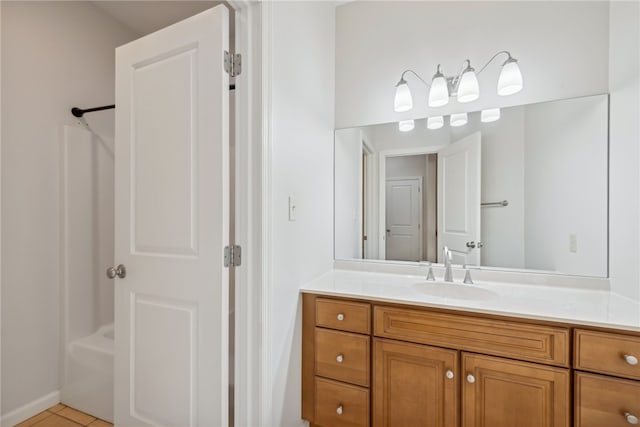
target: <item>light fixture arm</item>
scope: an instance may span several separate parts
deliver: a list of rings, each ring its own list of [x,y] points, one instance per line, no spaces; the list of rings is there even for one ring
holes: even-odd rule
[[[446,77],[447,82],[449,86],[449,91],[451,96],[455,96],[458,92],[458,88],[462,75],[469,69],[473,70],[469,59],[465,59],[461,68],[458,74],[454,77]],[[440,65],[437,66],[440,67]]]
[[[410,73],[414,75],[416,77],[429,88],[432,86],[428,83],[419,75],[414,71],[410,69],[408,69],[404,71],[401,76],[401,81],[403,81],[406,73]]]
[[[513,58],[509,51],[504,50],[497,53],[492,56],[486,63],[477,73],[478,76],[483,70],[487,68],[487,67],[493,60],[499,56],[499,55],[504,54],[508,55],[507,61],[512,60]]]

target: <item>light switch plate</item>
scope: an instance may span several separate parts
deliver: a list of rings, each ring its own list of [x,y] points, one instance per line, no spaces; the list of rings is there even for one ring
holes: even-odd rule
[[[569,249],[571,253],[577,253],[577,235],[575,234],[570,234],[569,243]]]
[[[297,210],[296,200],[293,196],[289,196],[288,200],[288,204],[289,210],[288,209],[289,215],[289,221],[292,222],[296,221],[296,208]]]

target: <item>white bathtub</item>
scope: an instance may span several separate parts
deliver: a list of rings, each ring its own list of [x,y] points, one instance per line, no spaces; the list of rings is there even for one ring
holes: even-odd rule
[[[113,354],[114,336],[113,323],[100,328],[94,334],[72,341],[67,348],[67,359],[66,380],[61,392],[61,402],[109,422],[113,422]]]

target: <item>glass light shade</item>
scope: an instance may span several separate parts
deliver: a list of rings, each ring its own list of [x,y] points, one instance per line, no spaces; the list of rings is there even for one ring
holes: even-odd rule
[[[479,85],[475,71],[471,68],[462,74],[458,87],[457,98],[458,102],[463,103],[471,102],[479,98]]]
[[[467,124],[468,119],[467,117],[467,113],[455,113],[450,116],[450,125],[453,127],[458,127]]]
[[[404,132],[408,132],[414,129],[415,125],[414,120],[403,120],[405,121],[401,121],[398,123],[399,129],[399,131]]]
[[[522,90],[523,86],[523,80],[521,72],[516,60],[511,58],[504,63],[499,76],[497,92],[499,96],[505,96],[514,94]]]
[[[447,82],[444,76],[438,73],[433,77],[431,87],[429,91],[429,96],[428,103],[429,107],[438,107],[443,106],[447,104],[449,100],[449,94]]]
[[[395,95],[394,100],[394,112],[405,112],[411,110],[413,107],[412,96],[409,88],[405,80],[401,80],[396,87]]]
[[[496,109],[492,109],[482,110],[481,115],[481,122],[486,123],[493,122],[499,120],[501,116],[500,115],[500,109],[498,108],[494,108]]]
[[[433,117],[429,117],[427,121],[427,128],[431,130],[435,130],[443,127],[444,123],[444,119],[443,116],[437,116]]]

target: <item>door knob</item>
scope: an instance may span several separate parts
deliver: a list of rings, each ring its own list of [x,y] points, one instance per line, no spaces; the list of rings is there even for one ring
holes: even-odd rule
[[[471,384],[475,383],[476,379],[475,378],[472,374],[468,374],[466,378],[468,383],[472,383]]]
[[[472,249],[476,248],[476,243],[473,241],[469,241],[471,242],[466,242],[466,247]]]
[[[109,267],[106,271],[107,277],[110,279],[115,279],[115,277],[118,277],[122,279],[126,277],[126,267],[122,264],[121,264],[116,267]]]

